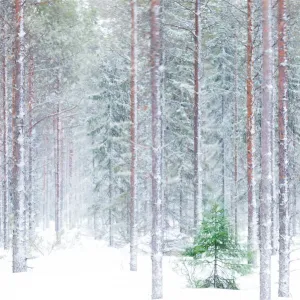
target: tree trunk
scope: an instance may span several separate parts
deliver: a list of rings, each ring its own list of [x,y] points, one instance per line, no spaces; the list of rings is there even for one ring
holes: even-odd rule
[[[47,220],[47,213],[48,215],[47,207],[47,203],[48,199],[47,194],[47,157],[44,158],[43,175],[43,202],[42,206],[43,216],[43,228],[44,232],[48,227]]]
[[[64,132],[62,119],[60,116],[59,121],[60,125],[59,136],[60,147],[59,152],[60,158],[59,156],[60,172],[59,178],[60,180],[59,184],[60,190],[60,199],[59,218],[61,236],[63,234],[64,226],[64,200],[65,192],[64,181],[65,177],[64,166]]]
[[[60,115],[60,101],[58,100],[57,106],[56,127],[56,145],[55,149],[56,155],[56,174],[55,178],[56,180],[55,187],[56,185],[55,191],[56,189],[55,208],[55,222],[56,240],[57,244],[61,244],[61,221],[60,217],[61,213],[60,211],[61,207],[61,198],[60,191],[61,193],[60,184],[60,132],[61,128]]]
[[[15,125],[13,129],[13,185],[14,189],[13,194],[14,223],[13,234],[13,273],[27,271],[26,258],[26,245],[25,232],[26,228],[25,217],[26,212],[25,203],[25,182],[24,169],[25,163],[24,142],[25,138],[24,127],[25,110],[24,87],[24,68],[25,48],[24,39],[25,35],[24,30],[24,0],[15,0],[15,22],[16,26],[15,47],[15,70],[16,77],[14,110],[14,114],[13,116]]]
[[[256,205],[255,188],[254,165],[254,134],[255,130],[254,111],[254,102],[253,79],[253,49],[254,51],[253,42],[253,0],[248,0],[248,30],[247,53],[247,172],[248,194],[248,250],[251,255],[249,261],[250,265],[251,264],[257,265],[257,253],[258,239],[257,224]]]
[[[201,86],[200,82],[201,78],[201,13],[201,5],[200,0],[195,0],[195,32],[194,41],[195,45],[194,50],[194,230],[196,231],[200,221],[202,217],[202,207],[203,203],[202,196],[202,183],[201,148],[201,138],[200,115],[200,94]]]
[[[290,247],[289,224],[289,214],[288,191],[288,158],[287,153],[288,147],[287,132],[288,118],[287,113],[288,89],[287,60],[287,23],[286,0],[278,0],[278,61],[279,65],[278,86],[278,103],[279,113],[278,117],[279,139],[279,284],[278,297],[289,297],[289,279]]]
[[[183,181],[182,168],[180,171],[180,188],[179,195],[180,199],[179,216],[179,221],[180,233],[185,233],[185,227],[186,229],[185,223],[186,221],[184,217],[185,217],[184,210],[184,205],[183,188]]]
[[[222,208],[224,211],[225,214],[226,208],[226,164],[225,143],[225,138],[226,136],[225,129],[222,136],[221,152],[222,158]],[[225,114],[224,106],[224,102],[225,100],[223,94],[221,97],[222,101],[221,103],[222,123],[222,127],[224,123],[224,112]],[[232,221],[232,209],[233,207],[228,208],[229,211],[230,209],[230,213],[229,213],[231,221]]]
[[[272,15],[271,0],[262,0],[263,12],[263,72],[262,95],[262,112],[261,135],[261,145],[262,191],[262,196],[260,206],[260,235],[261,239],[260,250],[260,300],[271,300],[271,217],[271,192],[272,188],[271,165],[271,128],[272,106],[272,89],[273,91],[272,81],[272,23],[271,19]]]
[[[289,171],[288,174],[288,190],[289,212],[290,216],[289,221],[289,231],[290,239],[294,237],[296,233],[297,210],[297,205],[296,182],[297,175],[296,170],[296,156],[295,158],[296,150],[296,142],[295,125],[292,123],[290,126],[290,137],[289,139],[290,143],[288,154]]]
[[[161,86],[160,84],[161,110],[161,157],[162,162],[161,167],[161,178],[162,176],[161,185],[161,190],[163,206],[162,208],[163,210],[162,215],[163,213],[163,252],[165,248],[165,241],[167,240],[168,220],[168,199],[166,188],[166,163],[164,158],[165,156],[165,149],[164,145],[165,139],[165,116],[164,112],[165,108],[165,53],[164,31],[164,27],[162,26],[160,27],[161,49],[161,57],[160,66],[161,70],[160,74]],[[164,15],[165,17],[165,0],[160,0],[161,10],[161,23],[164,24],[165,20]]]
[[[235,242],[237,245],[238,239],[238,47],[237,36],[238,32],[236,27],[235,38],[235,67],[234,82],[235,86],[234,99],[234,223],[235,229],[234,233],[235,235]],[[237,6],[237,2],[236,0],[236,4]]]
[[[32,166],[32,141],[33,143],[32,131],[33,121],[32,116],[33,94],[33,88],[34,66],[34,61],[32,55],[30,55],[29,65],[28,88],[28,117],[29,121],[28,142],[28,184],[27,188],[28,214],[28,230],[29,244],[31,245],[33,242],[34,236],[33,238],[34,232],[33,234],[34,228],[34,212],[33,207],[32,174],[33,169]]]
[[[137,247],[138,243],[137,220],[137,157],[137,92],[137,7],[136,0],[131,0],[131,114],[130,112],[131,118],[131,177],[130,188],[131,192],[130,211],[130,271],[137,271]]]
[[[272,129],[271,134],[271,139],[272,167],[271,171],[272,175],[272,216],[271,221],[272,219],[271,231],[272,255],[276,255],[278,250],[278,210],[277,189],[277,185],[275,173],[276,159],[276,125],[275,127],[276,114],[275,110],[276,104],[276,83],[275,76],[276,78],[275,66],[275,62],[274,55],[272,55],[272,78],[273,82],[272,105],[272,116],[271,125]],[[272,24],[272,32],[276,25],[273,17]],[[278,0],[272,0],[272,7],[274,10],[275,3]],[[272,34],[272,45],[276,44],[275,43],[274,38],[274,34]],[[274,16],[274,13],[271,14]]]
[[[73,155],[74,157],[73,143],[71,140],[69,143],[70,147],[69,152],[69,190],[68,205],[67,218],[68,228],[71,229],[72,229],[72,225],[71,227],[72,221],[71,222],[72,218],[73,198]],[[98,215],[97,212],[96,215]]]
[[[3,180],[2,184],[3,194],[3,246],[5,250],[8,249],[8,241],[9,237],[8,226],[8,193],[9,189],[8,184],[9,183],[8,178],[8,168],[7,164],[8,160],[7,154],[7,150],[8,143],[7,145],[8,125],[8,109],[7,100],[8,96],[7,89],[7,61],[6,57],[7,53],[7,48],[6,44],[7,34],[6,13],[6,7],[3,2],[1,3],[2,9],[2,16],[4,20],[1,25],[2,29],[2,54],[1,52],[2,60],[2,106],[3,128],[3,137],[2,143],[3,159],[2,164],[3,162]]]
[[[108,165],[109,173],[109,184],[108,188],[109,206],[108,214],[109,220],[109,246],[112,247],[114,243],[113,236],[113,218],[112,214],[113,208],[112,189],[112,150],[111,139],[109,142],[109,154],[110,156]],[[108,138],[110,139],[113,137],[111,136]]]
[[[152,299],[163,299],[163,293],[162,262],[163,255],[162,251],[163,233],[162,197],[161,182],[162,178],[161,174],[162,168],[161,129],[162,124],[161,107],[160,87],[161,83],[160,65],[161,57],[161,15],[161,5],[160,0],[151,0],[151,89],[152,111]]]

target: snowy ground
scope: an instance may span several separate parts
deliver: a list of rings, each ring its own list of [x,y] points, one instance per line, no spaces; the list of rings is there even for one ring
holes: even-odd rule
[[[128,248],[118,249],[108,248],[104,242],[96,241],[89,237],[81,237],[79,242],[73,243],[72,247],[53,251],[49,248],[42,256],[41,252],[39,257],[29,262],[30,272],[22,274],[11,274],[11,263],[10,254],[0,254],[0,274],[2,299],[8,300],[12,299],[35,300],[67,300],[80,299],[97,300],[109,299],[114,300],[118,299],[143,300],[151,299],[151,261],[149,256],[140,255],[138,263],[139,269],[137,273],[129,273],[128,262]],[[196,299],[211,300],[219,299],[242,300],[258,300],[259,284],[257,272],[240,280],[240,291],[228,291],[207,289],[197,290],[185,288],[185,280],[174,271],[174,258],[165,256],[164,263],[164,300],[192,300]],[[300,274],[300,262],[296,260],[299,256],[299,251],[294,251],[293,256],[291,279],[291,299],[300,299],[300,287],[297,279]],[[274,257],[274,286],[273,290],[275,296],[277,291],[276,280],[276,260]]]

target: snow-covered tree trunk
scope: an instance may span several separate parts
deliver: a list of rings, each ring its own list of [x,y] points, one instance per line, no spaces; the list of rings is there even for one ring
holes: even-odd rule
[[[201,0],[195,0],[195,17],[194,54],[194,230],[196,231],[200,221],[202,217],[202,207],[203,203],[202,194],[202,171],[201,158],[202,154],[201,149],[201,128],[200,124],[201,112],[200,106],[201,80],[201,18]]]
[[[61,198],[60,177],[60,134],[61,129],[60,110],[60,100],[58,100],[56,113],[57,113],[55,125],[56,126],[55,131],[55,136],[56,141],[55,148],[55,161],[56,166],[55,187],[56,194],[55,201],[55,222],[56,240],[57,244],[60,244],[61,240],[61,229],[62,231],[61,224],[61,218],[60,220],[61,212]]]
[[[163,293],[162,261],[163,257],[162,249],[163,243],[163,232],[162,191],[161,186],[162,176],[161,172],[162,168],[161,130],[162,123],[161,108],[160,86],[161,84],[160,64],[161,58],[161,15],[161,5],[160,0],[151,0],[151,5],[150,9],[151,15],[151,89],[152,111],[152,299],[163,299]]]
[[[185,233],[185,225],[186,221],[184,212],[185,208],[184,198],[183,191],[183,180],[182,169],[181,167],[180,174],[180,184],[179,201],[179,221],[180,233]]]
[[[297,193],[296,188],[297,184],[296,155],[296,144],[297,140],[295,126],[292,121],[292,123],[290,126],[289,136],[288,163],[289,168],[288,177],[288,185],[289,217],[290,215],[289,222],[289,228],[290,240],[297,234],[297,225],[296,227],[297,221]]]
[[[289,297],[289,276],[290,272],[289,268],[290,258],[289,212],[288,189],[288,154],[287,156],[288,146],[287,134],[288,118],[287,104],[288,98],[288,92],[287,57],[287,23],[286,0],[278,0],[278,62],[279,66],[278,83],[278,105],[279,113],[278,117],[279,139],[279,288],[278,293],[279,297]]]
[[[233,111],[234,117],[234,225],[235,241],[237,245],[238,239],[238,132],[238,78],[238,44],[237,37],[238,33],[238,29],[236,26],[235,33],[235,51],[234,62],[235,66],[234,77],[234,113]],[[235,5],[238,5],[238,1],[236,1]]]
[[[167,238],[167,234],[168,212],[168,197],[166,194],[166,179],[167,175],[166,172],[165,149],[164,145],[165,139],[165,125],[166,121],[165,114],[165,80],[166,82],[165,73],[165,48],[164,31],[164,27],[162,26],[160,27],[161,33],[160,31],[161,45],[161,59],[160,63],[161,73],[160,79],[161,81],[160,89],[160,93],[161,101],[160,99],[161,111],[161,157],[162,162],[161,167],[161,178],[162,176],[161,185],[161,190],[163,205],[162,209],[163,219],[163,252],[165,247],[165,241]],[[165,0],[160,0],[161,13],[161,23],[164,24],[165,22]]]
[[[28,124],[29,127],[28,132],[28,183],[27,190],[28,222],[28,234],[30,246],[32,244],[34,237],[33,238],[34,232],[33,234],[34,228],[34,217],[33,196],[32,183],[33,169],[32,162],[33,164],[32,150],[33,144],[32,146],[33,140],[32,131],[33,123],[32,110],[34,93],[33,95],[33,88],[34,66],[34,60],[32,55],[30,55],[29,63],[28,86]]]
[[[113,169],[112,156],[113,151],[112,146],[112,134],[111,123],[109,126],[108,148],[108,153],[109,157],[108,162],[108,173],[109,171],[108,178],[108,188],[109,208],[108,213],[109,233],[109,246],[112,247],[114,243],[114,239],[113,220],[113,193],[112,195],[113,189]],[[110,105],[109,107],[110,123],[112,119],[112,105]]]
[[[222,209],[224,210],[224,214],[225,212],[227,203],[226,198],[226,155],[225,151],[226,141],[226,134],[225,129],[222,135],[221,151],[222,159],[222,205]],[[221,118],[222,125],[223,127],[224,121],[224,117],[225,113],[224,106],[225,98],[223,94],[221,97],[221,108],[222,120]],[[233,207],[232,206],[232,200],[231,203],[228,203],[228,210],[230,210],[230,213],[229,213],[232,225],[233,225],[232,218],[232,211]],[[230,209],[229,207],[230,204]]]
[[[137,271],[137,252],[138,240],[137,223],[137,125],[138,127],[137,120],[137,7],[136,0],[131,0],[131,114],[130,112],[131,120],[131,169],[130,188],[131,192],[130,211],[130,271]]]
[[[257,225],[257,211],[256,206],[255,187],[254,164],[254,149],[255,151],[254,142],[255,127],[254,116],[254,94],[253,87],[254,89],[253,78],[253,55],[254,51],[253,40],[253,13],[254,5],[253,0],[248,0],[247,6],[248,8],[248,25],[247,56],[247,175],[248,197],[248,250],[251,254],[249,262],[250,263],[255,265],[257,263],[256,259],[257,255],[258,238]]]
[[[48,196],[47,185],[48,181],[47,183],[47,157],[44,158],[43,167],[43,202],[42,206],[43,216],[43,230],[46,230],[48,227],[47,216],[48,212],[47,207]]]
[[[9,237],[8,226],[8,193],[9,189],[8,184],[8,168],[7,161],[8,163],[7,151],[8,121],[8,105],[7,101],[8,97],[7,80],[7,43],[7,33],[6,12],[6,8],[5,1],[2,1],[0,5],[1,5],[2,18],[1,27],[1,41],[2,45],[1,54],[1,77],[2,101],[2,120],[3,124],[2,139],[2,145],[3,157],[2,155],[3,173],[2,189],[3,197],[2,199],[3,203],[3,245],[4,249],[8,249],[8,241]]]
[[[261,173],[262,171],[261,186],[262,192],[261,192],[260,215],[260,236],[261,240],[260,247],[260,300],[271,300],[271,200],[272,189],[271,164],[272,164],[271,157],[271,128],[272,106],[272,92],[273,88],[272,83],[272,20],[272,13],[271,0],[262,0],[263,26],[263,60],[262,105],[261,139]]]
[[[273,82],[272,105],[272,114],[271,125],[272,129],[271,134],[271,143],[272,163],[272,167],[271,171],[272,175],[272,229],[271,227],[272,239],[271,241],[272,245],[272,255],[276,254],[278,250],[278,210],[277,189],[277,185],[275,173],[276,165],[276,128],[275,124],[276,118],[276,114],[275,110],[276,106],[276,78],[274,53],[272,57],[272,76]],[[272,18],[272,31],[276,25],[275,18]],[[275,43],[275,37],[272,33],[272,45],[276,44]],[[272,0],[272,7],[274,10],[275,2],[278,0]],[[274,12],[272,15],[274,16]]]
[[[25,232],[26,228],[25,217],[26,213],[25,200],[25,155],[24,151],[25,135],[24,129],[25,113],[24,70],[25,49],[24,14],[24,0],[15,0],[15,26],[16,31],[15,42],[15,71],[16,77],[15,84],[15,97],[13,113],[14,122],[13,135],[13,204],[14,216],[13,239],[13,272],[24,272],[27,270],[26,259],[26,243]]]
[[[74,144],[72,140],[69,143],[69,190],[68,201],[67,220],[68,228],[71,229],[72,219],[72,212],[73,194],[73,172],[74,148]]]
[[[50,194],[52,193],[52,189],[49,188],[49,166],[51,162],[51,159],[49,153],[49,141],[48,132],[46,131],[44,132],[45,136],[44,138],[45,148],[44,169],[44,189],[43,210],[43,228],[45,229],[49,228],[50,210],[50,201],[49,201],[51,198]]]
[[[60,124],[60,131],[59,129],[60,137],[59,135],[60,143],[60,151],[59,149],[60,156],[59,160],[60,168],[60,173],[59,177],[60,181],[59,183],[60,191],[60,199],[59,218],[61,235],[63,234],[64,226],[64,207],[65,186],[64,184],[65,180],[65,176],[64,157],[64,146],[65,148],[64,141],[64,133],[65,131],[63,127],[63,123],[62,116],[59,118]]]

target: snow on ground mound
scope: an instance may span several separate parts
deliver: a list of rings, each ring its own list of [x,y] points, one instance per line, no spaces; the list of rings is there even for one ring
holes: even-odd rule
[[[11,274],[11,256],[4,252],[0,264],[0,279],[2,284],[1,291],[2,298],[6,300],[55,300],[98,299],[113,300],[127,299],[134,300],[151,300],[151,259],[149,255],[140,255],[138,259],[138,272],[129,272],[129,258],[127,246],[121,249],[108,248],[106,242],[94,240],[81,233],[72,232],[68,234],[59,249],[54,249],[49,255],[45,254],[29,262],[30,269],[28,273],[18,274]],[[257,272],[239,280],[241,291],[205,289],[185,289],[186,280],[174,271],[174,263],[175,257],[164,257],[164,300],[217,300],[221,299],[240,300],[259,300],[259,277]],[[299,252],[294,251],[291,278],[291,299],[299,300],[298,278],[300,271],[300,265],[296,258],[300,257]],[[273,265],[274,274],[273,279],[273,299],[279,299],[276,297],[277,289],[276,258],[274,258]],[[67,241],[73,244],[72,248],[66,246]]]

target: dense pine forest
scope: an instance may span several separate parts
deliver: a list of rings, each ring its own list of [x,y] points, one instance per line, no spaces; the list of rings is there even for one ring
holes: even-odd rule
[[[290,285],[290,276],[300,270],[292,265],[300,256],[299,188],[300,167],[297,162],[300,155],[300,108],[298,103],[300,92],[300,2],[295,0],[58,0],[0,0],[0,248],[0,273],[3,264],[9,263],[10,273],[35,273],[34,262],[46,253],[43,245],[48,242],[48,255],[64,251],[71,232],[90,237],[95,245],[105,245],[111,252],[128,250],[126,264],[132,274],[144,269],[141,257],[151,258],[148,280],[152,289],[136,299],[165,299],[165,260],[171,257],[190,288],[211,288],[243,290],[241,276],[257,276],[259,286],[253,299],[268,300],[283,297],[296,299],[297,286]],[[200,294],[197,298],[210,299]]]

